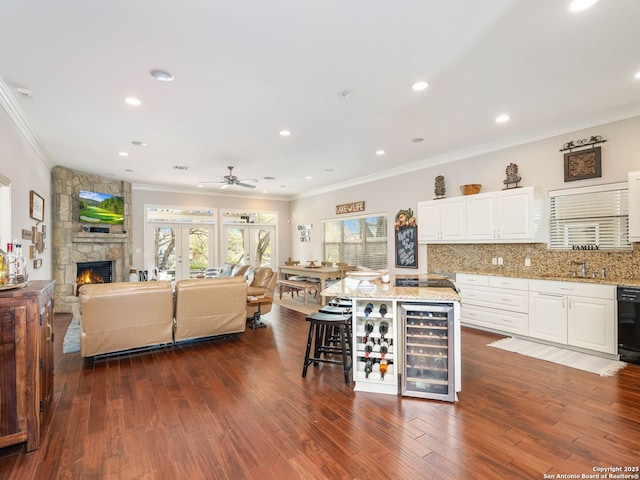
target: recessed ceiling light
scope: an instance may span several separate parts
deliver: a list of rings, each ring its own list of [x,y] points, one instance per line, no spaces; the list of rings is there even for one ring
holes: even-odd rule
[[[331,172],[335,170],[332,168],[325,168],[324,172],[325,171],[326,172]]]
[[[199,184],[198,183],[197,188],[204,188],[204,185],[203,184]]]
[[[418,138],[415,138],[411,139],[411,142],[416,143],[420,143],[424,141],[424,138],[416,137]]]
[[[640,71],[639,71],[635,74],[634,78],[639,79],[640,79]]]
[[[413,90],[418,91],[424,90],[429,87],[429,83],[425,81],[420,81],[413,84],[412,87]]]
[[[144,147],[148,145],[146,142],[138,141],[132,141],[131,143],[136,146],[140,146]]]
[[[584,10],[590,7],[595,4],[598,0],[573,0],[570,5],[570,10],[575,12]]]
[[[288,130],[282,130],[278,133],[282,136],[288,136],[292,133]]]
[[[314,177],[310,176],[306,176],[305,179],[311,179]]]
[[[344,98],[348,98],[346,97],[350,96],[350,91],[348,90],[343,90],[338,93],[339,97]]]
[[[386,152],[383,150],[377,150],[375,153],[380,156],[385,154]]]
[[[504,123],[510,120],[510,116],[507,114],[502,114],[497,117],[496,116],[495,122],[498,123]]]
[[[173,168],[173,169],[177,170],[186,171],[190,168],[188,166],[178,165],[174,165]]]
[[[125,103],[132,106],[139,106],[141,103],[142,102],[138,99],[134,97],[128,97],[124,99]]]
[[[275,177],[270,176],[266,176],[262,178],[265,180],[275,180]]]
[[[174,76],[170,73],[162,70],[152,70],[151,72],[150,70],[150,75],[155,79],[161,81],[169,82],[174,80]]]
[[[117,153],[119,154],[117,155],[124,157],[128,156],[129,154],[127,152],[121,151]]]
[[[268,191],[264,190],[260,193],[264,194],[268,194]]]
[[[126,172],[134,172],[134,170],[132,169],[125,169]]]

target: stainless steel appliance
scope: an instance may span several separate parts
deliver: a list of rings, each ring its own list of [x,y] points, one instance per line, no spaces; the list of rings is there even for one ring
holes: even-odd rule
[[[456,401],[456,375],[455,344],[454,305],[445,303],[433,304],[419,303],[421,304],[401,303],[401,308],[403,347],[403,358],[404,368],[402,376],[402,395],[449,401]]]
[[[620,359],[627,362],[640,364],[640,287],[626,286],[617,286],[618,315],[618,352]]]

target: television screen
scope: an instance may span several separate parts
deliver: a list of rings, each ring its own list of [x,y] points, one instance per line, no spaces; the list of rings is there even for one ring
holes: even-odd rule
[[[122,225],[124,222],[124,198],[109,194],[79,190],[79,222],[84,223],[101,224]]]

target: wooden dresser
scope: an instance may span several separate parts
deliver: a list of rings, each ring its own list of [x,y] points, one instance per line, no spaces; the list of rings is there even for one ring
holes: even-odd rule
[[[40,447],[44,419],[46,418],[53,394],[53,293],[54,281],[48,280],[29,281],[27,287],[0,291],[0,448],[26,441],[28,452]]]

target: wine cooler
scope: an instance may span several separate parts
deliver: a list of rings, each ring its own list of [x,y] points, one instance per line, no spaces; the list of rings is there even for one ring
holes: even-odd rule
[[[353,320],[354,368],[353,372],[356,391],[363,391],[398,395],[398,385],[396,365],[395,341],[396,332],[394,308],[396,302],[380,300],[357,299],[354,301]]]
[[[456,401],[456,362],[454,358],[455,345],[454,338],[455,333],[454,322],[454,305],[445,303],[433,304],[419,303],[421,304],[401,303],[399,307],[403,340],[403,361],[404,365],[401,391],[403,396],[417,397],[449,401]]]

